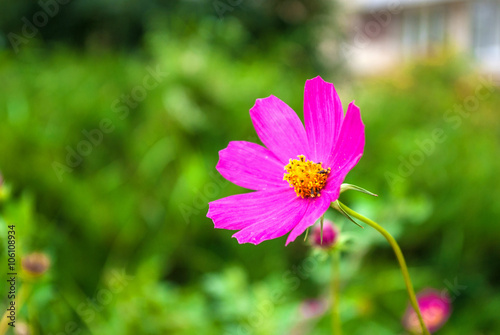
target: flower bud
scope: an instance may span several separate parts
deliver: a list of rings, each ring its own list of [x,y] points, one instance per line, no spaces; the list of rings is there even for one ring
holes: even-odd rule
[[[23,270],[30,275],[36,277],[43,275],[50,267],[50,260],[46,254],[38,252],[34,252],[22,258],[21,263]]]
[[[444,325],[448,319],[451,313],[451,302],[446,294],[433,289],[426,289],[417,295],[417,301],[425,324],[430,332],[432,333],[436,331]],[[421,327],[416,313],[410,304],[402,320],[402,322],[405,328],[410,331],[419,334],[421,333]]]
[[[334,246],[337,241],[339,233],[338,229],[333,222],[325,219],[323,225],[323,232],[321,238],[321,225],[317,224],[313,229],[310,239],[311,244],[315,247],[325,248],[330,248]]]
[[[321,317],[328,309],[328,302],[324,299],[319,298],[317,299],[309,299],[302,301],[299,307],[300,315],[303,320],[306,320]]]
[[[14,330],[14,334],[17,335],[30,335],[31,333],[28,325],[25,323],[21,321],[17,321]]]

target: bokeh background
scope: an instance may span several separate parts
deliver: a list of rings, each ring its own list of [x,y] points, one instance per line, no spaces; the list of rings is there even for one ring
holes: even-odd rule
[[[450,296],[453,312],[438,334],[498,334],[500,302],[500,204],[500,130],[498,78],[482,57],[485,32],[471,24],[454,26],[471,28],[471,48],[456,46],[451,37],[460,34],[443,28],[445,38],[425,37],[425,22],[418,14],[422,10],[399,1],[399,7],[353,7],[344,2],[287,0],[155,1],[17,1],[0,4],[0,170],[4,178],[0,186],[0,267],[7,278],[7,225],[16,224],[17,267],[23,257],[37,250],[49,256],[52,266],[43,276],[31,280],[19,272],[17,291],[31,286],[16,320],[34,334],[331,334],[330,312],[320,307],[306,313],[304,302],[319,298],[319,307],[329,303],[330,258],[313,251],[301,237],[285,248],[285,237],[255,245],[239,245],[230,231],[216,230],[206,215],[209,201],[246,191],[225,181],[215,170],[219,152],[232,140],[258,141],[248,113],[256,99],[276,94],[302,116],[304,80],[320,75],[335,85],[345,106],[354,99],[360,107],[366,128],[366,146],[363,158],[345,180],[379,194],[377,198],[349,191],[341,195],[342,202],[382,224],[397,238],[407,259],[416,291],[431,287]],[[370,228],[360,229],[332,210],[326,215],[339,226],[346,243],[342,258],[341,315],[345,334],[407,334],[400,322],[408,303],[404,284],[393,253],[385,240]],[[461,1],[470,19],[488,5],[500,12],[499,1]],[[0,280],[0,302],[2,313],[8,304],[6,280]],[[373,14],[389,10],[392,20],[377,21]],[[376,29],[359,36],[371,21],[379,23],[380,33]],[[500,31],[493,27],[493,43],[500,43]],[[385,38],[394,43],[384,50]],[[436,16],[446,18],[447,8]],[[421,45],[433,45],[422,52]]]

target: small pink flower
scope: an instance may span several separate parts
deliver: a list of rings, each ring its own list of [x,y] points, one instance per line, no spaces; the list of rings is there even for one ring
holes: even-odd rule
[[[319,318],[325,314],[329,307],[327,299],[321,298],[317,298],[315,299],[308,299],[301,302],[299,306],[298,312],[298,316],[293,318],[294,323],[288,334],[293,335],[298,335],[311,334],[315,323],[319,321]]]
[[[333,222],[325,219],[323,226],[322,240],[321,237],[321,225],[317,224],[314,228],[311,235],[310,239],[312,246],[328,249],[335,245],[337,241],[339,233],[338,229]]]
[[[219,152],[219,161],[216,168],[226,179],[242,187],[257,191],[233,196],[210,202],[207,217],[212,219],[216,228],[240,231],[232,235],[241,243],[259,244],[263,241],[280,237],[290,232],[285,245],[292,242],[318,219],[339,196],[340,187],[346,175],[357,163],[362,155],[365,143],[364,128],[359,109],[352,101],[349,105],[345,117],[341,103],[333,84],[328,83],[319,77],[306,81],[304,95],[304,114],[305,128],[296,113],[287,105],[275,96],[257,100],[255,104],[250,110],[250,116],[260,139],[265,146],[243,141],[230,142],[227,148]]]
[[[436,331],[444,325],[448,319],[451,313],[451,303],[448,297],[437,290],[431,289],[426,289],[417,295],[417,301],[421,311],[423,319],[430,333],[432,333]],[[406,329],[410,331],[420,333],[421,329],[417,315],[411,306],[409,306],[403,318],[403,324]]]
[[[327,300],[323,299],[307,299],[302,302],[299,307],[300,317],[303,320],[313,319],[322,316],[328,309],[328,304]]]

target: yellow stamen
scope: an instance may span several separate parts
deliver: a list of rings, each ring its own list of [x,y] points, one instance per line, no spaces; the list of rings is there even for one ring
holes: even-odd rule
[[[283,168],[286,170],[283,179],[288,181],[291,187],[295,189],[296,194],[302,198],[315,197],[320,197],[320,192],[324,187],[331,169],[329,168],[325,170],[322,166],[322,163],[316,163],[306,160],[305,156],[299,154],[298,159],[290,159],[290,162]]]

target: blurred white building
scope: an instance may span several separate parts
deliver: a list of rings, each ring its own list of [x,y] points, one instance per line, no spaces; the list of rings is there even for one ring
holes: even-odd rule
[[[345,16],[344,26],[348,35],[347,42],[341,45],[341,52],[347,59],[354,72],[365,74],[380,73],[414,57],[431,56],[445,48],[468,54],[474,58],[482,71],[500,76],[500,0],[342,0],[349,14]]]

